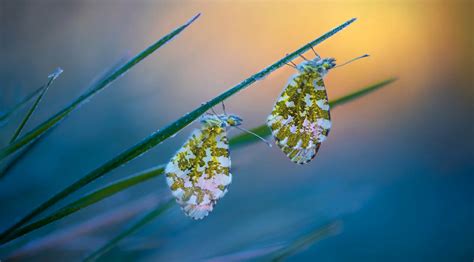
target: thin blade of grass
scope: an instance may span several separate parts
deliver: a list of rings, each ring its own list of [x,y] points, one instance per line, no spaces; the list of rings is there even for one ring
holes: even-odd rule
[[[63,71],[61,68],[57,68],[55,72],[54,72],[48,76],[48,81],[44,88],[43,88],[35,101],[25,116],[13,135],[9,142],[10,144],[13,143],[20,134],[23,129],[35,110],[36,110],[40,102],[54,81]]]
[[[89,90],[74,101],[68,106],[26,134],[10,145],[0,151],[0,161],[9,155],[15,152],[20,148],[37,138],[58,123],[85,101],[111,83],[156,50],[168,42],[182,31],[198,18],[201,14],[198,14],[183,25],[174,30],[140,53],[110,75],[106,77],[101,81],[96,86]],[[22,226],[54,204],[70,194],[78,190],[91,181],[87,176],[83,178],[51,198],[42,204],[5,231],[0,236],[0,241],[5,238],[11,233]]]
[[[385,80],[371,85],[364,88],[338,98],[329,103],[332,108],[342,105],[355,99],[370,93],[379,89],[397,80],[397,78],[390,78]]]
[[[165,203],[160,205],[156,208],[148,213],[144,217],[127,229],[122,232],[112,239],[102,247],[95,251],[83,260],[86,262],[95,261],[108,252],[122,240],[128,236],[136,232],[162,214],[171,207],[172,207],[175,201],[172,199]]]
[[[15,152],[41,135],[62,120],[86,101],[124,74],[133,67],[156,50],[168,42],[182,31],[198,18],[200,14],[198,14],[186,23],[171,32],[140,53],[114,72],[106,77],[95,86],[82,95],[80,96],[69,105],[21,137],[17,140],[0,151],[0,160],[2,160],[11,154]]]
[[[383,87],[395,81],[397,78],[389,78],[391,79],[384,80],[371,85],[348,94],[341,97],[333,100],[329,102],[331,109],[346,103],[370,93]],[[251,134],[247,133],[243,133],[232,138],[231,138],[229,142],[232,147],[238,146],[242,146],[246,144],[254,142],[258,140],[258,138]],[[250,130],[254,132],[260,136],[265,137],[271,135],[271,130],[264,124]]]
[[[12,240],[43,227],[53,222],[63,218],[82,209],[87,207],[107,198],[112,196],[129,188],[149,180],[160,175],[164,172],[164,166],[158,166],[139,173],[130,177],[111,184],[94,192],[90,193],[83,197],[62,208],[50,215],[36,222],[27,225],[11,233],[9,237],[1,240],[0,243],[4,244]]]
[[[291,256],[298,253],[317,242],[332,235],[338,234],[341,230],[342,226],[342,222],[337,221],[319,228],[300,238],[294,241],[287,246],[279,250],[273,252],[266,257],[270,259],[268,260],[275,261],[282,261]]]
[[[38,143],[45,138],[47,134],[51,133],[51,131],[56,127],[49,129],[46,133],[41,136],[33,141],[23,148],[6,163],[5,166],[0,169],[0,180],[6,177],[6,176],[13,168],[18,163],[34,148],[35,148]],[[42,86],[40,90],[41,91],[33,106],[32,106],[20,125],[17,129],[15,133],[10,141],[10,143],[17,137],[37,106],[41,99],[44,95],[49,87],[53,82],[63,71],[62,69],[58,68],[54,72],[48,76],[49,79],[47,84]]]
[[[17,229],[61,200],[102,176],[118,167],[143,154],[166,139],[172,136],[191,123],[214,106],[247,87],[258,80],[262,79],[267,75],[294,59],[311,48],[327,39],[343,29],[356,20],[353,18],[303,46],[297,50],[293,52],[233,87],[180,118],[163,129],[154,133],[140,142],[128,149],[72,184],[46,201],[36,208],[14,225],[0,235],[0,241],[5,238],[12,232]],[[4,156],[10,154],[12,149],[7,148],[0,153],[0,159]]]
[[[6,112],[0,115],[0,124],[7,120],[10,116],[23,106],[30,101],[37,95],[46,87],[43,85],[32,92],[25,97],[19,102]]]

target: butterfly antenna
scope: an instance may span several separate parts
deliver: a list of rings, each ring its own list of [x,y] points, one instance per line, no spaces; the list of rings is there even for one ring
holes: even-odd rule
[[[242,127],[238,126],[233,126],[236,128],[240,130],[253,135],[261,140],[265,143],[270,147],[272,147],[272,144],[267,140],[257,134],[256,133]]]
[[[364,55],[354,58],[342,64],[336,66],[333,68],[341,67],[348,64],[353,62],[362,58],[369,57],[369,55],[368,54],[364,54]]]

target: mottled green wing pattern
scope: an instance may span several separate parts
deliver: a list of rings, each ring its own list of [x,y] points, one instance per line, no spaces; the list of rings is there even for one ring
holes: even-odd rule
[[[329,132],[331,125],[329,107],[326,90],[324,84],[321,74],[316,71],[306,68],[303,72],[295,74],[290,80],[287,86],[283,91],[276,103],[271,114],[267,120],[267,124],[270,128],[277,144],[286,155],[294,162],[299,164],[303,164],[308,162],[314,158],[321,144],[326,138]]]
[[[229,155],[229,147],[226,129],[217,125],[205,123],[200,130],[195,130],[191,136],[171,160],[165,170],[167,182],[173,194],[185,213],[187,215],[195,219],[201,219],[208,215],[212,210],[217,200],[223,197],[227,191],[227,186],[231,183],[232,177],[230,173],[230,167],[231,163]]]

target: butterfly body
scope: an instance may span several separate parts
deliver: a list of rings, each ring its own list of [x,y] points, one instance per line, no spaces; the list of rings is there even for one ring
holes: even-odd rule
[[[212,210],[217,201],[226,194],[228,185],[232,182],[232,176],[230,169],[231,163],[229,153],[229,147],[227,135],[227,128],[233,126],[238,126],[243,121],[239,117],[232,115],[206,115],[201,118],[202,127],[194,131],[191,136],[171,160],[168,164],[165,170],[167,183],[171,189],[173,194],[183,210],[185,214],[195,219],[201,219],[208,215]]]
[[[295,68],[299,71],[291,77],[287,85],[281,94],[267,120],[267,124],[271,130],[277,144],[284,153],[294,162],[300,164],[308,163],[314,158],[321,144],[326,138],[329,133],[331,126],[331,121],[328,100],[326,90],[323,79],[330,69],[335,66],[335,60],[331,58],[322,59],[317,56],[314,60],[304,61]]]

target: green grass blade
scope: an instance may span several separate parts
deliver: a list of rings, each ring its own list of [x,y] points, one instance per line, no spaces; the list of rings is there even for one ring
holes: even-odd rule
[[[62,208],[50,215],[36,222],[27,225],[11,233],[9,237],[0,241],[1,245],[8,242],[45,226],[89,206],[114,195],[136,185],[144,182],[161,175],[164,171],[164,166],[159,166],[145,171],[114,183],[91,193]]]
[[[397,78],[392,78],[385,80],[371,85],[333,100],[329,102],[331,109],[333,109],[338,106],[354,100],[381,88],[395,81]],[[258,138],[251,134],[247,133],[243,133],[232,138],[231,138],[229,142],[232,147],[238,146],[242,146],[249,143],[252,143],[258,140]],[[260,136],[265,137],[271,135],[270,129],[264,124],[250,130],[254,132]]]
[[[19,152],[12,157],[4,167],[0,169],[0,179],[6,178],[5,177],[13,168],[17,164],[42,140],[55,128],[53,127],[44,134],[38,138],[34,140],[26,146]],[[40,101],[42,96],[45,94],[46,90],[52,83],[63,71],[62,69],[58,68],[56,71],[48,76],[49,79],[47,84],[42,86],[42,87],[36,91],[44,91],[40,92],[40,96],[36,99],[35,103],[30,109],[27,115],[23,120],[21,125],[17,129],[17,130],[11,140],[10,143],[14,140],[21,131],[21,130],[28,120]]]
[[[0,151],[0,160],[2,160],[11,154],[15,152],[41,135],[67,116],[82,104],[114,81],[156,50],[168,42],[182,31],[198,18],[200,14],[198,14],[186,23],[165,36],[143,51],[112,73],[106,77],[95,86],[79,97],[66,107],[33,129],[5,148]]]
[[[136,232],[152,221],[163,213],[171,207],[175,203],[174,198],[165,203],[160,205],[156,208],[147,214],[141,219],[130,227],[116,236],[103,246],[88,256],[88,257],[83,260],[88,262],[95,261],[110,250],[115,246],[122,240],[128,236]]]
[[[271,258],[271,261],[283,261],[287,258],[302,251],[304,249],[323,239],[328,237],[339,233],[342,227],[342,222],[334,222],[329,224],[315,230],[291,243],[287,246],[279,250],[275,251],[266,257]]]
[[[45,87],[44,85],[35,90],[29,94],[19,102],[15,105],[9,110],[7,112],[0,115],[0,123],[1,123],[6,120],[14,113],[23,106],[31,100],[42,91]]]
[[[386,80],[385,80],[371,85],[364,88],[343,96],[339,98],[335,99],[329,103],[332,108],[342,105],[355,99],[370,93],[379,89],[397,80],[396,78],[391,78]]]
[[[38,106],[43,97],[56,78],[64,71],[60,68],[57,68],[55,72],[54,72],[48,76],[49,80],[45,86],[41,91],[39,95],[25,116],[13,135],[9,142],[9,143],[13,143],[20,134],[26,124]]]

